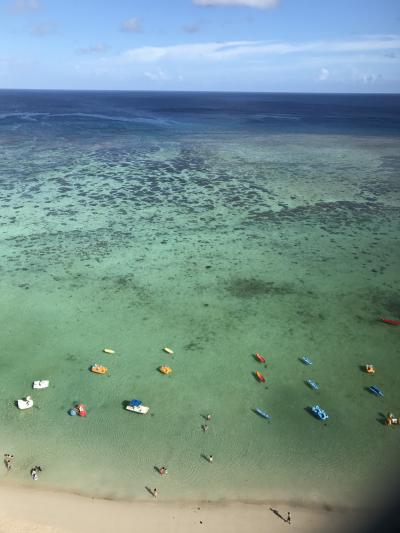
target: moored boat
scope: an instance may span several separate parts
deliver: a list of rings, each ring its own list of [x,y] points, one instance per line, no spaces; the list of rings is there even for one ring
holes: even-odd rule
[[[94,364],[93,366],[92,364],[91,371],[94,373],[102,374],[106,374],[108,370],[108,368],[102,365],[96,364]]]
[[[33,401],[31,397],[32,396],[26,396],[26,398],[20,399],[17,400],[17,405],[20,410],[23,410],[31,408],[33,405]]]
[[[85,417],[87,416],[86,406],[83,404],[78,404],[75,406],[75,410],[78,416]]]
[[[364,368],[365,372],[369,374],[374,374],[376,370],[375,371],[375,367],[371,364],[366,364]]]
[[[49,380],[38,380],[33,382],[32,387],[35,389],[43,389],[48,387],[49,385]]]
[[[255,355],[255,356],[259,362],[260,361],[261,363],[265,363],[266,361],[264,357],[260,354],[256,352]]]
[[[167,353],[171,355],[175,353],[174,352],[171,348],[167,347],[164,347],[163,350]]]
[[[386,424],[389,425],[400,425],[400,417],[395,417],[392,413],[388,413],[387,417],[386,418]]]
[[[134,412],[140,414],[147,414],[150,408],[146,406],[143,405],[141,400],[138,400],[134,399],[129,402],[126,406],[126,410]]]
[[[317,390],[319,389],[319,385],[313,380],[310,379],[306,380],[306,382],[312,389]]]
[[[400,321],[398,320],[394,320],[381,317],[379,320],[387,324],[396,326],[400,326]]]
[[[159,371],[162,373],[167,375],[171,373],[172,372],[172,368],[168,366],[164,365],[163,365],[159,367]]]
[[[323,420],[327,420],[329,417],[327,413],[318,405],[316,405],[311,407],[311,410],[315,417],[316,416],[318,419]]]
[[[111,354],[115,354],[115,351],[112,349],[108,348],[104,348],[103,351],[104,353]]]
[[[271,419],[271,415],[270,415],[261,409],[260,408],[256,408],[255,411],[261,416],[267,419]]]
[[[265,382],[265,379],[263,375],[258,371],[255,372],[257,379],[261,382]]]
[[[384,397],[384,393],[382,391],[378,386],[374,385],[373,385],[369,387],[368,386],[368,390],[374,394],[381,397]]]
[[[312,365],[313,364],[312,360],[308,357],[306,356],[302,356],[301,359],[301,361],[308,365]]]

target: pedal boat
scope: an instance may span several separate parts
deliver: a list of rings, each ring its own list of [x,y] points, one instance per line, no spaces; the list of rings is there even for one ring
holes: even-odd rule
[[[366,364],[364,368],[365,372],[369,374],[375,374],[375,367],[371,364]]]
[[[143,405],[141,400],[137,400],[135,399],[130,401],[128,405],[125,406],[126,410],[140,414],[147,414],[150,408],[146,406]]]
[[[168,366],[163,365],[159,367],[159,371],[162,373],[167,375],[171,373],[172,372],[172,368]]]
[[[91,371],[94,373],[102,374],[106,374],[108,370],[108,368],[104,366],[96,364],[95,364],[91,367]]]
[[[31,397],[32,396],[26,396],[26,398],[17,400],[17,405],[20,410],[23,410],[31,408],[33,405],[33,401]]]
[[[400,417],[396,417],[391,413],[390,412],[387,416],[386,420],[386,424],[389,425],[400,425]]]
[[[33,389],[43,389],[48,387],[49,385],[49,380],[36,380],[38,381],[34,381],[32,385]]]

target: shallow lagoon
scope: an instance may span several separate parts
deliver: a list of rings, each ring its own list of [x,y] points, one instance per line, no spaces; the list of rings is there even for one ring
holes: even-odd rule
[[[36,463],[44,466],[41,484],[115,498],[148,498],[145,486],[158,486],[161,498],[248,499],[287,499],[345,503],[362,501],[367,484],[389,472],[398,442],[398,432],[381,424],[383,415],[400,407],[398,383],[399,330],[376,321],[378,316],[400,317],[400,294],[398,288],[399,240],[399,131],[384,115],[381,124],[359,115],[353,100],[343,114],[324,121],[322,110],[332,109],[333,101],[320,102],[317,113],[300,98],[283,117],[281,104],[231,95],[225,110],[223,99],[195,95],[193,109],[177,95],[150,95],[131,101],[93,96],[90,110],[82,112],[82,95],[49,93],[42,102],[39,93],[5,93],[0,124],[1,279],[2,383],[0,395],[1,447],[17,456],[12,478],[29,484],[29,468]],[[33,379],[51,379],[50,389],[32,392],[36,405],[29,412],[18,412],[13,401],[29,393]],[[146,417],[124,411],[123,401],[138,397],[152,409]],[[78,400],[88,404],[88,418],[68,417],[67,410]],[[306,408],[318,402],[331,416],[326,423],[314,419]],[[107,376],[92,375],[88,369],[95,361],[110,367]],[[378,369],[374,378],[360,372],[360,364],[372,361]],[[381,400],[365,390],[373,381],[385,391]],[[257,406],[273,415],[270,423],[253,412]],[[159,364],[169,364],[174,372],[166,377],[157,371]],[[208,411],[213,415],[207,434],[200,430]],[[160,477],[153,467],[168,464],[168,476]],[[253,358],[256,350],[267,358],[267,369]],[[319,382],[320,390],[312,391],[304,381],[310,378]],[[307,353],[315,363],[310,368],[298,360]],[[266,384],[256,382],[255,369],[266,375]],[[116,349],[115,356],[101,353],[106,346]],[[370,114],[390,107],[378,102]],[[163,345],[173,347],[173,357],[162,352]],[[204,458],[213,453],[212,466]]]

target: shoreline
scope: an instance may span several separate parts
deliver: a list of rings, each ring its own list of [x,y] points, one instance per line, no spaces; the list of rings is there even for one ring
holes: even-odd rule
[[[376,511],[324,504],[301,504],[292,502],[274,501],[163,501],[162,497],[156,500],[149,495],[149,501],[141,500],[116,500],[86,496],[68,492],[23,486],[0,482],[0,498],[3,503],[0,513],[0,532],[9,533],[104,533],[114,530],[119,533],[132,532],[132,524],[136,528],[148,533],[165,532],[189,533],[203,530],[214,533],[251,531],[252,533],[265,532],[268,527],[275,532],[285,531],[288,526],[286,519],[289,510],[291,514],[291,526],[298,531],[333,531],[362,531]]]

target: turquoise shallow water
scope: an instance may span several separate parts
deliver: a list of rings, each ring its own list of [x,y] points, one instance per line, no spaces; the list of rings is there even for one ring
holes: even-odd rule
[[[360,502],[373,484],[381,490],[398,448],[399,432],[381,423],[388,410],[400,414],[399,371],[399,330],[376,321],[380,315],[400,318],[400,295],[398,287],[399,240],[399,137],[396,133],[270,130],[223,121],[161,120],[122,122],[72,115],[60,121],[31,116],[2,119],[0,148],[1,206],[0,307],[2,385],[0,395],[1,449],[16,454],[15,470],[1,475],[28,484],[31,465],[44,465],[40,484],[108,497],[140,499],[150,497],[145,488],[157,486],[162,499],[289,499],[344,503]],[[124,411],[123,402],[138,397],[152,409],[146,417]],[[314,419],[306,409],[317,402],[331,415],[327,424]],[[68,417],[67,410],[78,400],[88,404],[88,418]],[[25,413],[17,410],[13,401],[32,392],[35,407]],[[93,375],[87,368],[96,361],[110,367],[108,376]],[[33,379],[51,379],[50,389],[30,392]],[[372,361],[378,369],[374,378],[361,372],[360,364]],[[365,388],[374,382],[386,392],[383,400],[373,396]],[[161,363],[173,367],[173,375],[163,376],[156,370]],[[253,413],[258,406],[272,415],[271,423]],[[304,382],[311,377],[320,384],[320,391],[312,391]],[[207,434],[200,431],[206,414],[213,413]],[[261,370],[267,378],[266,385],[256,382],[254,370]],[[253,358],[256,350],[267,358],[267,369]],[[161,477],[153,467],[168,464],[169,475]],[[298,360],[307,353],[315,363],[309,368]],[[113,356],[101,353],[106,345],[117,350]],[[163,353],[162,346],[172,346],[174,356]],[[214,454],[212,466],[204,457]]]

